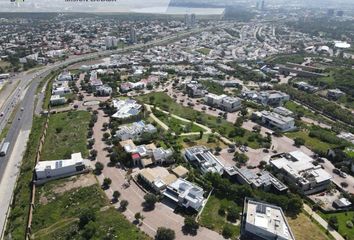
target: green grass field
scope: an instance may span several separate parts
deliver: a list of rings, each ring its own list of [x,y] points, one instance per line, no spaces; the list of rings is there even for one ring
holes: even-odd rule
[[[157,117],[170,128],[173,132],[179,133],[198,132],[203,131],[205,130],[196,125],[195,124],[183,121],[180,120],[172,117],[158,110],[153,110],[153,112],[155,115]]]
[[[327,152],[327,150],[336,146],[337,145],[327,143],[322,141],[317,138],[311,138],[306,131],[297,131],[295,132],[291,132],[285,133],[286,136],[293,139],[297,138],[301,138],[305,140],[305,146],[312,150],[319,150],[325,152]]]
[[[218,212],[220,208],[220,206],[236,206],[236,204],[231,201],[224,199],[220,199],[212,195],[209,199],[200,217],[200,223],[201,225],[210,229],[218,232],[221,233],[225,225],[230,225],[233,231],[233,234],[232,239],[237,239],[237,235],[238,237],[240,233],[240,226],[233,225],[233,224],[227,221],[225,216],[221,216]]]
[[[16,240],[21,240],[25,238],[25,234],[26,226],[28,219],[28,215],[30,203],[30,198],[31,194],[30,183],[31,183],[33,174],[32,174],[35,164],[37,150],[39,146],[40,138],[43,130],[45,119],[36,117],[35,116],[31,132],[29,139],[30,144],[27,145],[27,148],[23,158],[22,163],[20,170],[20,175],[14,192],[12,208],[11,209],[6,230],[5,235],[11,234],[11,239]]]
[[[90,239],[116,239],[124,240],[127,239],[150,239],[130,222],[124,218],[122,214],[110,206],[108,200],[103,192],[97,184],[87,187],[77,189],[73,189],[63,193],[53,193],[57,184],[53,183],[39,187],[36,197],[37,202],[33,217],[33,231],[34,239],[48,240],[55,239],[85,239],[83,236],[85,229],[80,229],[78,225],[80,215],[85,209],[90,209],[95,212],[96,218],[93,224],[95,228],[93,235]],[[39,200],[40,197],[50,199],[45,203],[41,203]]]
[[[142,96],[138,97],[138,99],[146,103],[154,105],[164,110],[181,117],[202,124],[219,133],[224,136],[228,136],[228,134],[236,127],[231,123],[224,119],[209,115],[205,113],[200,112],[188,107],[185,107],[175,102],[174,100],[164,93],[158,92],[160,93],[152,93]],[[256,149],[261,147],[257,141],[252,142],[248,142],[248,137],[250,136],[251,132],[246,130],[245,136],[232,139],[235,140],[249,143],[249,147]]]
[[[319,213],[323,219],[327,220],[332,216],[336,216],[338,220],[339,226],[338,232],[344,237],[347,237],[344,239],[350,240],[354,240],[354,228],[349,228],[346,226],[346,222],[349,221],[353,221],[354,224],[354,211],[350,211],[348,212],[343,212],[339,213],[327,214]]]
[[[85,111],[72,111],[68,112],[55,114],[50,117],[49,125],[41,157],[41,160],[48,160],[69,159],[73,153],[81,152],[84,158],[88,156],[87,143],[87,139],[86,139],[89,121],[90,121],[90,113]]]

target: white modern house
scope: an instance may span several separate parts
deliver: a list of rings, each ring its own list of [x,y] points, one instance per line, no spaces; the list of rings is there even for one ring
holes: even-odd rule
[[[57,81],[72,81],[73,79],[73,78],[70,72],[69,71],[65,71],[63,72],[58,76]]]
[[[61,95],[52,95],[50,99],[50,103],[52,106],[61,105],[65,104],[66,102],[66,98],[64,97],[59,96]]]
[[[195,211],[199,211],[205,203],[204,192],[204,190],[198,186],[188,181],[181,178],[178,178],[176,181],[167,186],[166,190],[163,193],[163,195],[171,200],[180,206],[187,208],[191,208],[197,210]]]
[[[296,129],[295,128],[295,120],[293,117],[285,116],[279,114],[275,112],[263,111],[261,112],[254,112],[253,115],[254,118],[259,118],[264,126],[277,129],[284,132],[288,131]]]
[[[242,108],[241,100],[240,98],[230,97],[226,95],[218,95],[210,93],[206,95],[204,99],[207,105],[218,108],[224,110],[228,112],[234,112]]]
[[[223,165],[217,157],[211,153],[209,149],[208,149],[204,146],[197,146],[185,149],[185,159],[193,163],[204,173],[210,172],[215,173],[223,174],[224,170],[224,166]]]
[[[265,106],[270,106],[277,107],[283,105],[283,103],[290,100],[290,96],[287,94],[279,91],[271,90],[269,91],[263,91],[259,92],[253,91],[243,91],[241,95],[242,97],[256,101]]]
[[[136,116],[140,113],[142,109],[142,105],[138,104],[135,100],[131,99],[124,99],[122,100],[113,100],[113,105],[117,110],[117,112],[111,116],[114,118],[123,119],[125,119],[131,117]]]
[[[270,160],[270,165],[278,172],[282,175],[285,181],[289,183],[297,186],[300,191],[307,195],[319,192],[326,190],[329,185],[331,181],[332,177],[328,172],[321,168],[321,164],[316,166],[313,163],[314,159],[313,159],[304,153],[300,151],[296,151],[281,155],[279,157]]]
[[[118,131],[116,131],[115,137],[116,137],[123,141],[128,139],[137,140],[145,133],[152,134],[156,133],[157,131],[156,127],[151,124],[145,124],[145,122],[143,121],[138,121],[140,122],[135,122],[129,125],[124,125],[120,127]]]
[[[75,153],[71,155],[71,159],[64,160],[46,161],[42,161],[38,162],[35,168],[35,171],[37,179],[38,180],[50,178],[54,178],[62,176],[68,176],[76,174],[81,172],[86,169],[81,153]]]
[[[111,95],[113,90],[112,89],[110,86],[106,85],[101,85],[103,86],[97,86],[96,89],[96,94],[99,96],[109,96]]]
[[[294,236],[283,212],[281,208],[277,206],[261,202],[254,201],[246,198],[243,211],[241,222],[241,239],[246,240],[254,239],[261,240],[295,240]]]

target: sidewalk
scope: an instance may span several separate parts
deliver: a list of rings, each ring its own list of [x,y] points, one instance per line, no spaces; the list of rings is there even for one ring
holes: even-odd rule
[[[304,204],[304,210],[323,227],[326,229],[328,229],[329,233],[337,240],[345,240],[340,234],[329,226],[328,225],[328,224],[324,219],[311,209],[311,207],[306,204]]]

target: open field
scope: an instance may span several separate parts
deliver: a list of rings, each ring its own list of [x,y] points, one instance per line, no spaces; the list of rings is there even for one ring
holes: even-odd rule
[[[237,207],[235,203],[231,201],[224,199],[220,199],[212,195],[209,199],[200,217],[200,224],[203,226],[218,232],[222,234],[223,227],[226,225],[230,225],[233,231],[233,234],[232,239],[236,239],[238,235],[239,237],[240,231],[240,226],[237,226],[231,223],[226,220],[226,216],[221,216],[218,212],[220,208],[220,206],[228,207],[230,206]]]
[[[196,51],[204,55],[208,55],[210,53],[211,49],[207,48],[201,48]]]
[[[14,197],[11,211],[9,217],[5,235],[11,234],[12,239],[24,239],[30,203],[30,199],[31,193],[30,184],[32,180],[32,171],[35,165],[36,155],[40,140],[41,135],[44,125],[45,119],[36,117],[35,116],[31,132],[29,139],[29,143],[23,158],[21,167],[20,172],[20,176],[17,183],[14,193]]]
[[[339,227],[338,231],[343,237],[347,237],[346,239],[350,240],[354,240],[354,228],[350,228],[346,226],[347,221],[352,221],[354,225],[354,211],[347,211],[349,212],[345,212],[328,214],[319,213],[322,218],[326,220],[333,216],[336,216],[338,220]]]
[[[308,133],[304,131],[298,131],[294,132],[291,132],[285,133],[286,136],[293,139],[297,138],[301,138],[305,140],[305,146],[314,151],[314,150],[318,150],[322,152],[327,152],[327,150],[336,146],[337,145],[327,143],[322,141],[317,138],[314,138],[310,137]]]
[[[327,240],[331,239],[325,233],[325,232],[320,229],[315,223],[310,220],[310,218],[303,213],[301,213],[295,218],[288,218],[288,222],[294,235],[296,239],[297,240],[310,240],[308,239],[315,240]],[[311,238],[308,237],[311,236]]]
[[[70,189],[64,192],[58,192],[57,188],[65,183],[66,179],[55,181],[43,186],[39,187],[36,196],[36,207],[34,212],[33,225],[33,235],[34,239],[41,239],[45,240],[58,239],[87,239],[89,233],[91,239],[118,239],[124,240],[127,239],[149,239],[146,235],[141,232],[120,213],[112,207],[108,206],[109,202],[104,193],[97,184],[86,187],[82,187],[75,189]],[[89,209],[93,212],[95,219],[83,227],[79,227],[79,221],[80,215]],[[45,197],[48,201],[40,201]]]
[[[86,139],[88,126],[90,119],[90,113],[85,111],[69,111],[71,112],[59,113],[55,114],[50,117],[49,126],[47,131],[47,135],[43,146],[43,150],[41,160],[48,160],[69,159],[72,153],[81,152],[84,158],[88,156],[88,152],[87,148]]]
[[[236,127],[231,123],[222,118],[209,115],[205,113],[200,112],[188,107],[185,107],[175,102],[174,100],[164,93],[158,92],[160,93],[152,93],[142,96],[138,97],[138,99],[146,103],[154,105],[164,110],[181,117],[198,123],[204,125],[217,132],[224,136],[228,136]],[[236,137],[232,139],[239,142],[245,143],[247,142],[249,147],[256,149],[262,146],[256,141],[248,141],[249,136],[252,134],[250,131],[245,130],[244,136]]]

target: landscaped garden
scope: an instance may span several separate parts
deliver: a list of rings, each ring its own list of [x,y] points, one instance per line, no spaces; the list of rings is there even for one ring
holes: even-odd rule
[[[148,104],[154,105],[159,108],[170,113],[197,123],[204,125],[208,127],[214,131],[235,141],[244,144],[248,144],[249,147],[256,149],[261,147],[260,141],[257,141],[257,137],[253,133],[249,131],[235,126],[221,117],[217,117],[209,115],[205,113],[197,111],[189,107],[185,107],[175,102],[174,100],[164,93],[159,92],[157,93],[151,93],[143,96],[137,97],[142,101]]]

